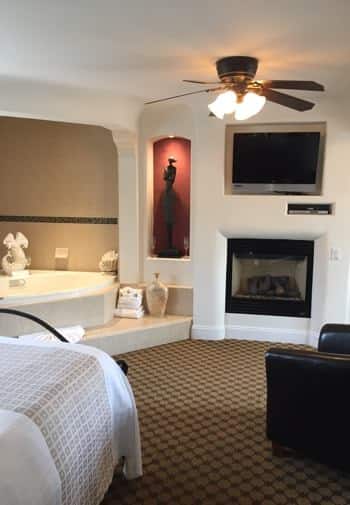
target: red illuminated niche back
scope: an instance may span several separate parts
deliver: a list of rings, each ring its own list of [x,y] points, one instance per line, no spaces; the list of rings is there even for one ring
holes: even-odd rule
[[[154,182],[153,193],[153,225],[154,253],[157,254],[167,248],[167,234],[164,216],[163,203],[165,184],[163,178],[163,173],[164,169],[168,164],[168,158],[173,157],[178,161],[174,164],[176,167],[176,178],[173,188],[176,194],[175,211],[175,222],[173,230],[173,246],[184,254],[184,241],[185,237],[190,237],[190,189],[191,167],[191,143],[188,139],[177,137],[172,138],[166,138],[156,141],[153,145]]]

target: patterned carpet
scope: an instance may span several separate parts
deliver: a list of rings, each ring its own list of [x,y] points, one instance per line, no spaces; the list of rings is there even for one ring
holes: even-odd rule
[[[263,343],[227,340],[218,342],[186,341],[122,355],[130,365],[129,378],[134,390],[139,411],[143,449],[144,475],[142,479],[127,482],[117,473],[102,505],[136,504],[175,505],[209,504],[270,505],[277,504],[298,505],[321,504],[350,505],[350,476],[309,460],[289,457],[280,459],[272,456],[270,443],[265,439],[265,385],[264,352],[271,345]]]

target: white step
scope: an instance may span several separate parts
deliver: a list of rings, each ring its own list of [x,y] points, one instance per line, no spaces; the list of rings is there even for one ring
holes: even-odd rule
[[[114,318],[109,324],[87,330],[86,334],[82,343],[96,347],[113,356],[119,354],[173,342],[189,339],[191,330],[192,318],[187,316],[167,315],[162,318],[157,318],[148,315],[139,319]]]

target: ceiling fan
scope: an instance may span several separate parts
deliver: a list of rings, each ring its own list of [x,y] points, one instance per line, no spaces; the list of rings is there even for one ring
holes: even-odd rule
[[[146,105],[157,103],[193,94],[203,93],[220,92],[214,101],[208,105],[211,115],[223,119],[224,115],[234,113],[235,119],[242,120],[247,119],[258,113],[263,107],[266,101],[270,101],[297,111],[305,111],[314,108],[314,103],[276,90],[276,89],[318,91],[324,91],[324,86],[314,81],[288,80],[256,80],[255,77],[259,61],[255,57],[241,56],[227,56],[216,61],[216,68],[219,80],[212,82],[189,80],[184,80],[183,82],[205,85],[211,85],[212,87],[147,102]]]

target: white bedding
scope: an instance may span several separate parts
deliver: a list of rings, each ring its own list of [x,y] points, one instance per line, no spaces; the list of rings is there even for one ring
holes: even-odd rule
[[[0,489],[1,505],[61,505],[62,495],[60,478],[50,453],[44,437],[34,422],[25,415],[2,409],[0,404]],[[137,414],[133,395],[129,382],[117,364],[106,354],[94,348],[76,344],[50,343],[37,343],[36,346],[44,347],[51,346],[95,357],[103,370],[104,374],[106,390],[111,408],[113,465],[122,457],[126,457],[124,471],[126,478],[131,479],[142,475],[141,452]],[[16,339],[0,337],[0,343],[4,344],[22,346],[33,346],[32,342],[28,343],[20,342]]]

